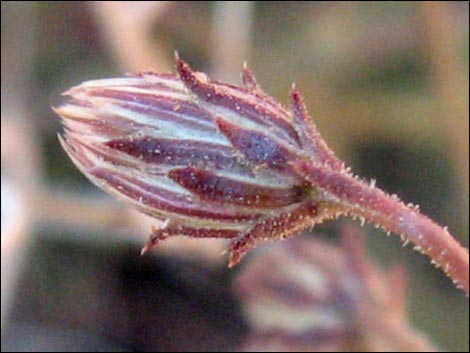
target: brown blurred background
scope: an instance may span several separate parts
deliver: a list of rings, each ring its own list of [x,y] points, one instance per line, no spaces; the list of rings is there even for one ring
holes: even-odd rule
[[[248,330],[230,283],[237,270],[227,271],[220,242],[172,240],[150,255],[140,259],[139,250],[149,232],[152,221],[124,207],[97,189],[76,170],[61,149],[56,135],[62,128],[49,107],[61,104],[60,94],[68,88],[88,79],[122,76],[127,72],[152,69],[158,72],[171,72],[174,49],[197,70],[203,71],[215,78],[238,83],[243,60],[248,62],[265,91],[284,103],[292,80],[304,95],[318,128],[333,150],[363,177],[377,179],[378,186],[420,206],[422,211],[449,229],[468,248],[469,222],[469,2],[169,2],[1,2],[1,76],[2,237],[2,350],[65,350],[208,351],[236,349]],[[469,351],[469,300],[423,257],[402,246],[396,237],[386,238],[382,232],[366,226],[370,255],[383,264],[404,263],[408,271],[410,287],[409,310],[413,323],[443,350]],[[337,225],[333,222],[319,229],[334,238]]]

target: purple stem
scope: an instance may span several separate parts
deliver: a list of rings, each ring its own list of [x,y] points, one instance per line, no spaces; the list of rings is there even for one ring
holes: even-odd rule
[[[409,242],[415,245],[414,249],[418,250],[431,258],[433,263],[444,271],[454,282],[460,288],[468,295],[469,291],[469,255],[467,250],[455,240],[449,232],[421,213],[416,209],[405,205],[395,197],[389,195],[371,185],[360,180],[349,174],[329,170],[324,167],[299,161],[294,163],[294,168],[310,182],[331,193],[339,199],[339,206],[344,212],[357,217],[363,217],[368,221],[377,225],[388,231],[400,235],[405,242]]]

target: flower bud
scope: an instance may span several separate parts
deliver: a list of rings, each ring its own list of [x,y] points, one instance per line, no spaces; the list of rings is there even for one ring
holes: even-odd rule
[[[415,248],[427,254],[468,293],[468,252],[457,243],[449,233],[411,207],[352,175],[333,154],[316,129],[297,90],[292,87],[289,111],[262,91],[247,66],[243,70],[243,87],[210,80],[205,74],[193,71],[176,55],[177,75],[146,72],[124,78],[88,81],[65,92],[71,99],[55,111],[63,118],[65,133],[60,139],[64,148],[78,168],[96,185],[146,214],[163,221],[163,226],[154,229],[142,252],[169,236],[231,238],[229,266],[234,266],[258,241],[286,238],[329,218],[344,214],[365,219],[415,244]]]
[[[292,95],[293,113],[287,110],[261,91],[250,71],[245,66],[243,72],[244,88],[209,80],[204,74],[192,71],[187,64],[177,57],[176,62],[178,75],[143,73],[125,78],[88,81],[65,92],[71,98],[68,103],[55,110],[63,119],[65,132],[61,139],[62,145],[78,168],[99,187],[143,212],[164,222],[164,226],[154,230],[145,250],[168,236],[215,237],[233,239],[231,265],[233,266],[253,243],[253,239],[261,237],[284,238],[314,224],[321,216],[315,201],[310,197],[316,189],[295,171],[289,163],[298,159],[308,159],[310,155],[337,168],[342,167],[323,143],[310,139],[317,134],[308,118],[298,92],[294,89]]]

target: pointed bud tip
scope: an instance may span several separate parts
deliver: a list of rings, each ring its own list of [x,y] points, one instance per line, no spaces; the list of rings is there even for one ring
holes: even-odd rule
[[[239,260],[237,259],[235,259],[231,257],[228,263],[228,266],[226,266],[230,269],[234,268],[239,262]]]
[[[61,117],[60,110],[61,112],[61,108],[60,107],[56,107],[52,106],[50,107],[53,112]]]
[[[146,243],[141,250],[140,255],[140,256],[144,256],[151,248],[151,246],[147,243]]]
[[[77,93],[77,90],[83,85],[80,85],[72,87],[71,88],[61,93],[61,96],[73,96],[76,91]]]
[[[68,147],[64,137],[61,135],[63,134],[57,133],[57,135],[59,142],[64,150],[65,150],[66,152]]]

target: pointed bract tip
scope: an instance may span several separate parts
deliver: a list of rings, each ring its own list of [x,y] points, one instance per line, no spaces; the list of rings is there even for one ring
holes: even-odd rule
[[[290,96],[292,103],[295,103],[295,105],[299,105],[302,104],[303,100],[302,96],[299,91],[295,82],[293,82],[291,86],[290,92]]]
[[[243,62],[242,77],[242,81],[246,88],[252,91],[260,91],[260,87],[254,75],[251,71],[246,61]]]
[[[181,79],[183,79],[183,77],[187,77],[188,75],[192,74],[192,71],[189,65],[182,59],[181,58],[177,50],[175,50],[174,57],[175,62],[176,70]]]
[[[291,89],[290,92],[290,107],[296,117],[300,117],[301,120],[310,119],[310,117],[308,117],[307,110],[302,96],[295,83],[292,83]]]
[[[181,58],[177,50],[176,49],[174,53],[174,57],[176,69],[179,73],[180,68],[186,64]]]
[[[190,65],[178,56],[175,56],[175,60],[176,70],[179,77],[182,82],[191,90],[197,88],[201,88],[209,82],[208,76],[200,72],[196,72],[191,69]]]

